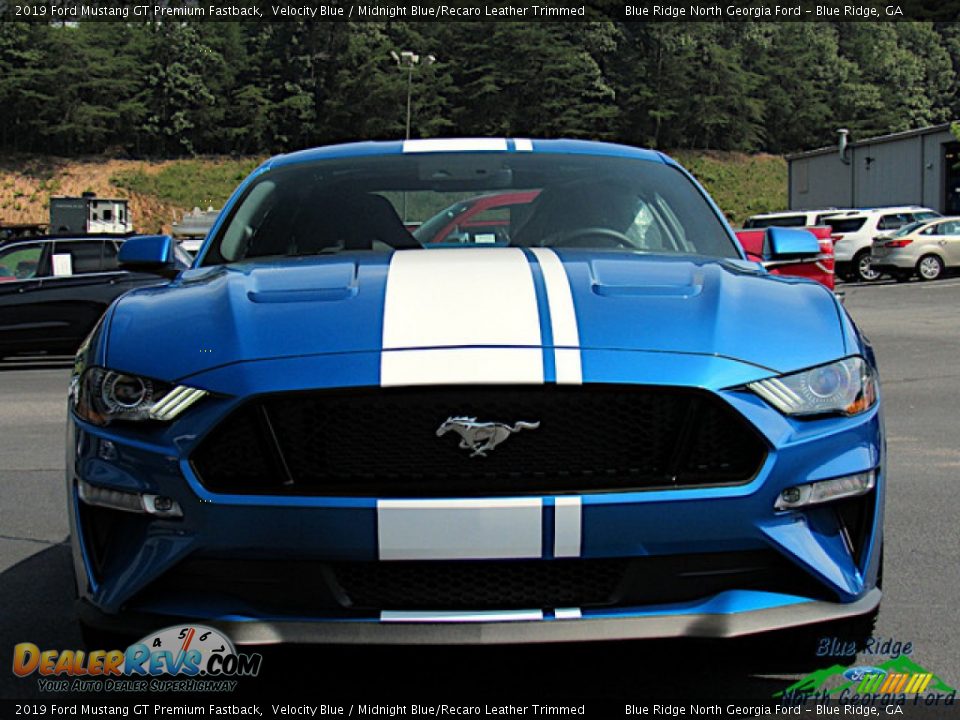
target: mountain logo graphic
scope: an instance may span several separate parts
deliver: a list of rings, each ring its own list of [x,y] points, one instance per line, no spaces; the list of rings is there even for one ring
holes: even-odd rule
[[[836,665],[810,673],[782,691],[774,694],[773,698],[792,697],[817,694],[824,697],[837,696],[845,690],[861,694],[900,694],[915,695],[925,692],[952,693],[956,690],[941,679],[906,656],[897,656],[875,666],[859,666],[850,668],[840,665]]]

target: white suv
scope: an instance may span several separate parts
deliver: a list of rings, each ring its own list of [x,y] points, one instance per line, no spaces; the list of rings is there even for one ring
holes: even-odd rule
[[[743,229],[764,229],[768,227],[797,227],[820,226],[824,225],[827,218],[850,211],[846,209],[828,208],[829,209],[781,211],[763,213],[750,216],[743,225]]]
[[[837,275],[845,279],[869,282],[876,280],[883,274],[871,265],[871,248],[875,237],[891,233],[912,222],[928,220],[941,216],[937,211],[918,206],[897,206],[845,211],[825,217],[823,223],[833,228],[834,250]]]

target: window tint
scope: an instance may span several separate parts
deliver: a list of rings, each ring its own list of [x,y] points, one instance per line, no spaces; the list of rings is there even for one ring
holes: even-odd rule
[[[115,242],[108,240],[103,243],[103,247],[102,270],[105,271],[115,270],[119,267],[117,259],[118,251],[117,245]]]
[[[825,221],[828,226],[830,226],[835,233],[852,233],[861,229],[867,220],[864,216],[857,218],[829,218]]]
[[[18,245],[0,250],[0,281],[9,280],[28,279],[36,277],[38,271],[43,248],[40,243],[24,245]]]
[[[97,241],[65,243],[61,242],[55,243],[53,257],[54,276],[61,276],[101,272],[101,261],[103,241]]]
[[[476,219],[466,215],[466,209],[492,197],[513,206],[516,194],[537,194],[527,209],[515,208],[509,217],[510,226],[490,240],[488,232],[469,244],[484,248],[505,243],[520,247],[573,247],[738,258],[739,251],[719,217],[688,178],[670,166],[644,160],[583,155],[451,152],[357,157],[306,162],[274,170],[256,179],[234,207],[204,256],[203,263],[238,262],[248,259],[335,253],[345,251],[416,249],[429,244],[451,223],[464,225]],[[419,224],[415,237],[406,228]],[[494,216],[490,223],[507,221]]]
[[[806,220],[806,215],[792,215],[788,216],[784,216],[761,218],[750,218],[744,226],[746,229],[761,229],[769,227],[800,227],[805,226]]]
[[[879,230],[895,230],[910,222],[912,218],[908,215],[903,213],[897,213],[893,214],[888,214],[881,216],[877,226]]]
[[[903,237],[910,234],[915,231],[922,227],[925,224],[922,222],[914,222],[909,224],[902,227],[893,234],[893,237]]]

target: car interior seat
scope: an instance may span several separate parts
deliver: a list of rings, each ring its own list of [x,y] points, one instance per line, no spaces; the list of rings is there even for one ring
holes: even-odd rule
[[[537,198],[513,235],[513,244],[523,246],[537,245],[552,236],[590,227],[608,228],[622,233],[629,227],[634,217],[638,202],[637,195],[618,183],[609,182],[579,182],[545,189]]]

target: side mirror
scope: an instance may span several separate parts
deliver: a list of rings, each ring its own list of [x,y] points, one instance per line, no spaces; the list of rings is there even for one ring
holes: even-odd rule
[[[810,260],[821,254],[819,242],[815,235],[807,230],[798,228],[780,227],[768,227],[765,232],[763,246],[763,257],[765,262],[777,264],[785,262]]]
[[[121,268],[132,271],[150,273],[169,278],[175,277],[178,272],[174,252],[174,239],[168,235],[143,235],[131,237],[122,243],[118,256],[118,262]]]

